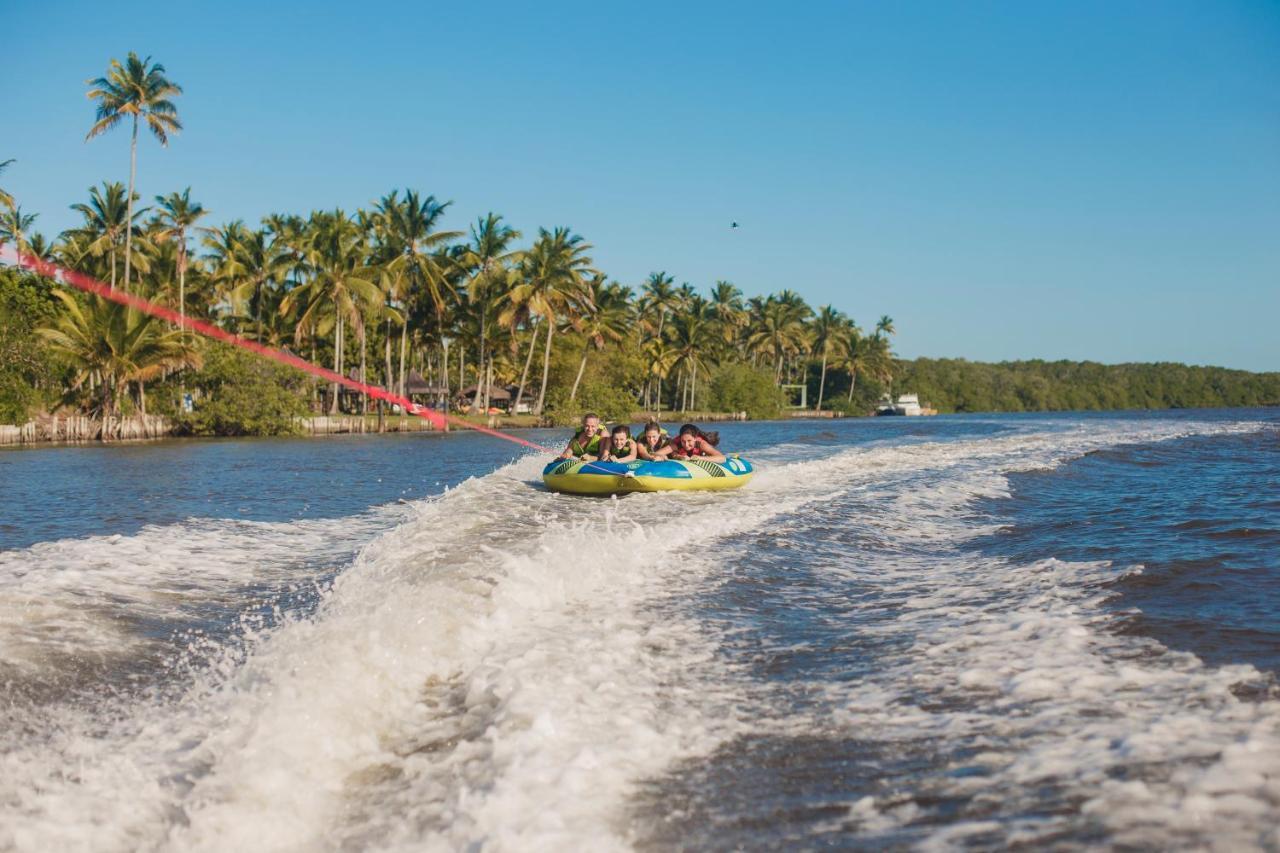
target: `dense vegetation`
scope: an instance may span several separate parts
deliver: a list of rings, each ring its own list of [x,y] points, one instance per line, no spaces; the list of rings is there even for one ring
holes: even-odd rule
[[[779,411],[778,383],[803,381],[812,362],[820,372],[816,403],[826,395],[828,368],[877,383],[889,377],[893,320],[883,316],[869,335],[830,305],[814,310],[793,290],[749,299],[733,284],[719,280],[706,294],[659,271],[634,287],[613,281],[592,261],[592,246],[569,227],[539,228],[529,243],[499,215],[489,212],[464,230],[444,230],[450,203],[413,190],[391,191],[364,209],[270,214],[255,227],[238,220],[216,225],[189,189],[158,196],[148,205],[134,192],[137,132],[149,131],[163,143],[182,128],[172,98],[182,93],[160,66],[131,54],[90,84],[89,97],[98,105],[89,140],[122,123],[132,128],[129,185],[106,181],[73,206],[83,222],[50,241],[34,231],[35,217],[5,194],[0,239],[29,256],[52,261],[272,346],[287,347],[329,367],[405,394],[411,373],[424,375],[433,404],[475,385],[471,406],[487,410],[490,386],[517,386],[515,405],[529,401],[535,414],[563,420],[588,407],[622,415],[641,409],[692,410],[728,406],[762,415]],[[263,424],[203,412],[236,387],[225,371],[249,362],[210,357],[207,343],[103,299],[60,291],[49,317],[23,313],[32,346],[57,370],[42,381],[29,367],[18,391],[8,391],[9,415],[56,404],[99,415],[174,410],[180,391],[193,392],[201,416],[185,419],[190,429],[224,431],[259,430]],[[339,411],[343,396],[307,382],[291,390],[316,410]],[[218,373],[217,382],[200,376],[201,365]],[[751,386],[733,390],[731,376]]]
[[[512,386],[537,415],[564,422],[589,409],[620,420],[639,410],[744,411],[753,417],[776,416],[788,402],[781,385],[806,384],[810,404],[865,415],[887,389],[913,391],[943,411],[1033,410],[1260,404],[1280,401],[1277,375],[1171,365],[1120,365],[1029,362],[989,365],[956,360],[895,361],[890,347],[894,321],[883,315],[868,333],[832,306],[811,307],[794,291],[748,298],[730,282],[718,281],[705,293],[660,271],[633,286],[613,281],[593,262],[591,245],[569,227],[539,228],[530,242],[496,213],[485,214],[464,230],[444,230],[451,203],[413,190],[391,191],[364,209],[270,214],[255,227],[238,220],[215,225],[189,188],[144,203],[134,191],[137,129],[150,132],[163,143],[182,128],[172,98],[182,92],[159,65],[131,54],[90,85],[89,96],[98,106],[90,140],[122,122],[132,127],[130,183],[104,182],[73,206],[83,221],[51,241],[34,230],[36,217],[0,188],[0,245],[71,268],[252,339],[292,351],[403,395],[413,371],[426,378],[429,402],[437,403],[472,385],[471,407],[488,409],[490,387]],[[0,422],[18,422],[44,409],[117,416],[150,410],[173,416],[183,431],[202,434],[276,434],[296,429],[296,417],[308,411],[338,411],[344,400],[337,390],[201,339],[110,301],[69,291],[29,272],[0,272]],[[186,393],[196,399],[194,412],[181,411]],[[367,399],[346,403],[366,411]]]
[[[1213,367],[1196,367],[1173,363],[1103,365],[1095,362],[1045,361],[1036,360],[986,364],[957,359],[921,359],[897,362],[894,372],[896,387],[911,389],[943,412],[1095,410],[1254,406],[1280,404],[1280,373],[1257,373]]]

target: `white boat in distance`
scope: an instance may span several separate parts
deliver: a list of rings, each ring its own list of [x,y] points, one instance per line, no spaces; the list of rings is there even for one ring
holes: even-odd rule
[[[919,416],[927,414],[934,414],[933,410],[922,407],[916,394],[903,394],[898,397],[896,404],[886,395],[874,414],[880,416]]]

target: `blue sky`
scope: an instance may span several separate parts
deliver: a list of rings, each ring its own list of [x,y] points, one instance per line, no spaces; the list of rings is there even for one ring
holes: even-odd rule
[[[598,266],[627,284],[659,269],[702,288],[726,278],[751,294],[794,288],[815,305],[831,302],[869,327],[882,312],[896,318],[898,353],[992,360],[1034,357],[1129,361],[1172,360],[1279,370],[1280,366],[1280,3],[1166,2],[539,4],[342,3],[96,4],[76,2],[10,4],[2,13],[11,60],[0,84],[0,159],[17,158],[2,180],[47,234],[75,224],[68,207],[102,179],[127,179],[129,138],[123,129],[85,144],[93,113],[83,83],[130,49],[154,56],[187,91],[178,101],[186,129],[164,150],[149,139],[139,147],[139,189],[144,199],[189,185],[218,221],[339,206],[350,210],[405,185],[455,202],[446,225],[457,228],[494,209],[528,234],[541,226],[570,225],[594,244]]]

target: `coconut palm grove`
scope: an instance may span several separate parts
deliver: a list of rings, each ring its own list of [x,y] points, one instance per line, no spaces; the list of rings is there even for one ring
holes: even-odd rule
[[[589,409],[615,419],[670,411],[778,416],[787,406],[868,415],[884,393],[913,391],[943,411],[1030,410],[1258,404],[1280,401],[1277,375],[1171,365],[1016,362],[991,365],[958,360],[897,360],[891,349],[893,318],[851,318],[834,305],[810,306],[797,283],[784,282],[775,294],[747,296],[730,281],[689,283],[660,265],[642,281],[617,282],[594,263],[588,230],[553,223],[525,229],[493,211],[464,213],[422,187],[374,189],[365,208],[270,213],[256,223],[223,220],[200,203],[199,187],[178,187],[146,199],[137,192],[139,137],[149,135],[165,147],[183,130],[178,100],[184,91],[161,62],[131,52],[87,84],[86,143],[120,145],[122,173],[127,135],[128,182],[106,179],[70,205],[83,221],[52,239],[38,231],[38,216],[0,188],[0,241],[25,255],[83,272],[118,288],[426,404],[477,415],[512,414],[533,423],[570,421]],[[144,413],[166,415],[179,433],[292,433],[308,414],[391,414],[368,400],[267,363],[106,299],[77,293],[28,271],[9,268],[0,277],[0,423],[19,423],[45,413],[76,413],[115,424]]]

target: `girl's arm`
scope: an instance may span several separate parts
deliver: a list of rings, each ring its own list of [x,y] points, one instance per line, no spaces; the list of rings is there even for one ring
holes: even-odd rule
[[[620,462],[626,462],[633,461],[637,458],[638,450],[640,446],[638,442],[632,442],[632,446],[626,455],[622,456],[615,456],[614,459]]]
[[[703,439],[699,438],[699,444],[708,459],[720,463],[727,461],[727,457],[708,442]]]

